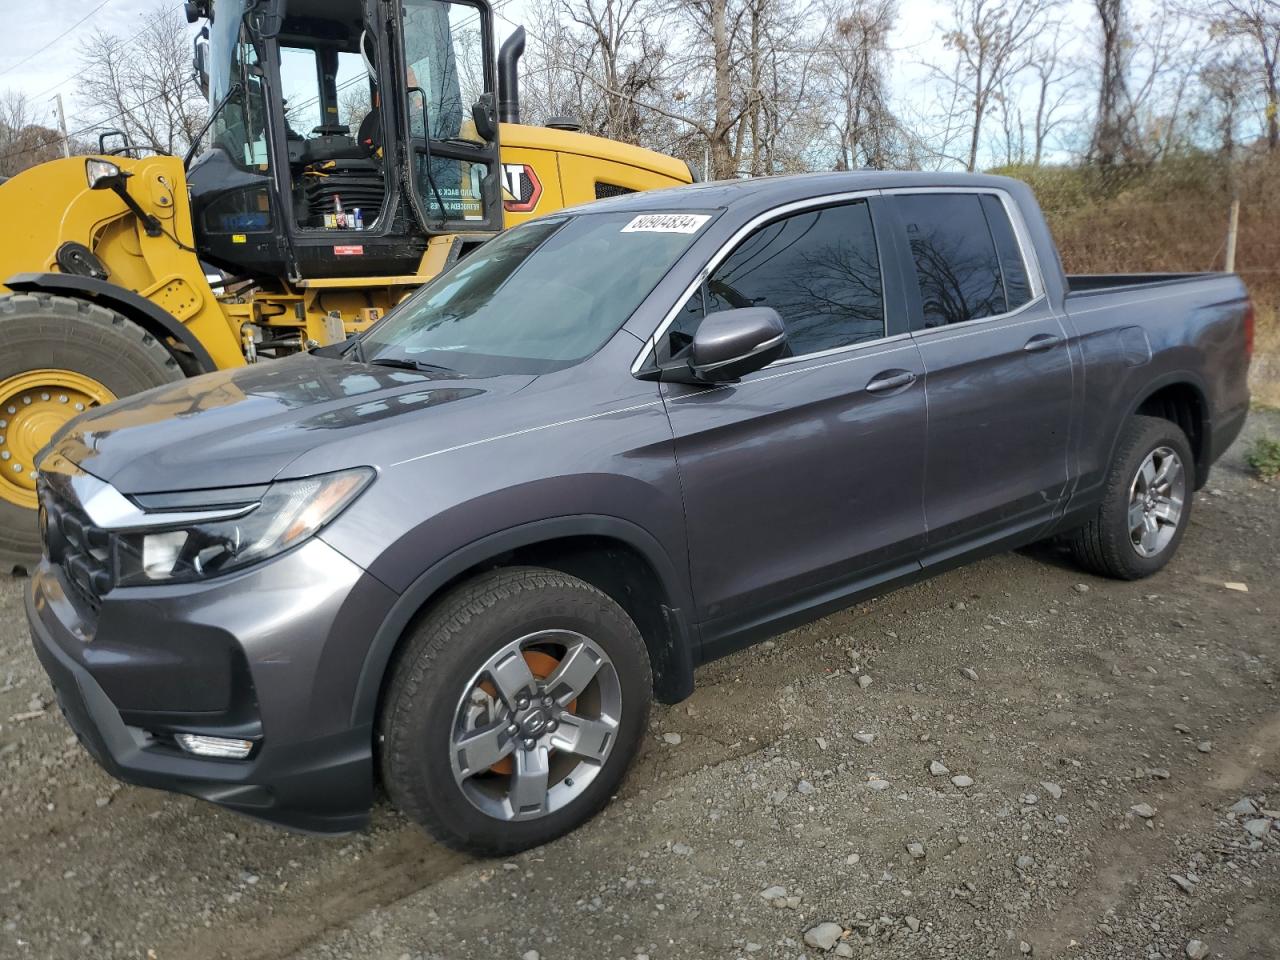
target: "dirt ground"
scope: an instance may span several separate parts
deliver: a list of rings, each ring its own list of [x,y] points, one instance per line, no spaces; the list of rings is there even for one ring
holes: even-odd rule
[[[29,646],[18,581],[0,581],[0,957],[211,960],[215,958],[608,960],[612,958],[993,957],[1143,958],[1200,956],[1250,958],[1280,957],[1280,691],[1280,488],[1247,477],[1239,443],[1196,500],[1193,524],[1171,568],[1144,583],[1119,583],[1085,577],[1048,546],[1000,556],[841,613],[699,670],[693,699],[657,712],[645,749],[616,803],[583,830],[507,862],[470,860],[439,848],[383,803],[366,833],[333,839],[298,836],[255,824],[190,799],[119,785],[94,766],[59,715]],[[1280,414],[1257,413],[1248,430],[1280,435]],[[813,927],[828,933],[829,954],[803,941]]]

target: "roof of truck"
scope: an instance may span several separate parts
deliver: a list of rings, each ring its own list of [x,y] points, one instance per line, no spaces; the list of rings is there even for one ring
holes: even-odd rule
[[[797,200],[837,193],[912,187],[998,187],[1006,189],[1019,182],[1008,178],[983,174],[865,170],[859,171],[814,173],[707,182],[631,194],[570,208],[571,213],[588,208],[592,211],[651,211],[685,209],[727,209],[741,205],[771,207]]]

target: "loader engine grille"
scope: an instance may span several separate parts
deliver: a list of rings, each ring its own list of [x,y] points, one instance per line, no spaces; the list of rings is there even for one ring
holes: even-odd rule
[[[635,189],[613,184],[602,182],[596,182],[595,187],[595,197],[597,200],[626,195],[637,192]]]

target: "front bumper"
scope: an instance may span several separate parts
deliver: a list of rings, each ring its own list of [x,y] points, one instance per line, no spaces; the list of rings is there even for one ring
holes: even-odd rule
[[[26,609],[36,653],[54,686],[61,709],[82,744],[107,771],[122,781],[196,796],[245,815],[294,829],[327,833],[352,831],[367,824],[372,797],[372,728],[352,721],[352,705],[359,663],[394,594],[323,543],[315,539],[292,552],[235,576],[205,583],[119,590],[108,593],[95,617],[76,603],[59,569],[43,563],[32,577],[26,595]],[[244,761],[204,759],[183,752],[171,738],[178,731],[261,738],[253,753]]]

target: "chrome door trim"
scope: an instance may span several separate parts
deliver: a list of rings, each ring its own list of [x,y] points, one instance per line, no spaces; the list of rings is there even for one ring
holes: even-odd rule
[[[912,332],[914,338],[947,339],[974,334],[981,331],[972,328],[980,327],[991,322],[1005,321],[1016,317],[1032,308],[1048,302],[1044,294],[1027,302],[1015,310],[941,326],[923,328]],[[1047,317],[1038,317],[1033,319],[1038,320],[1049,318],[1059,319],[1051,310]],[[951,333],[951,337],[936,337],[937,334]]]

